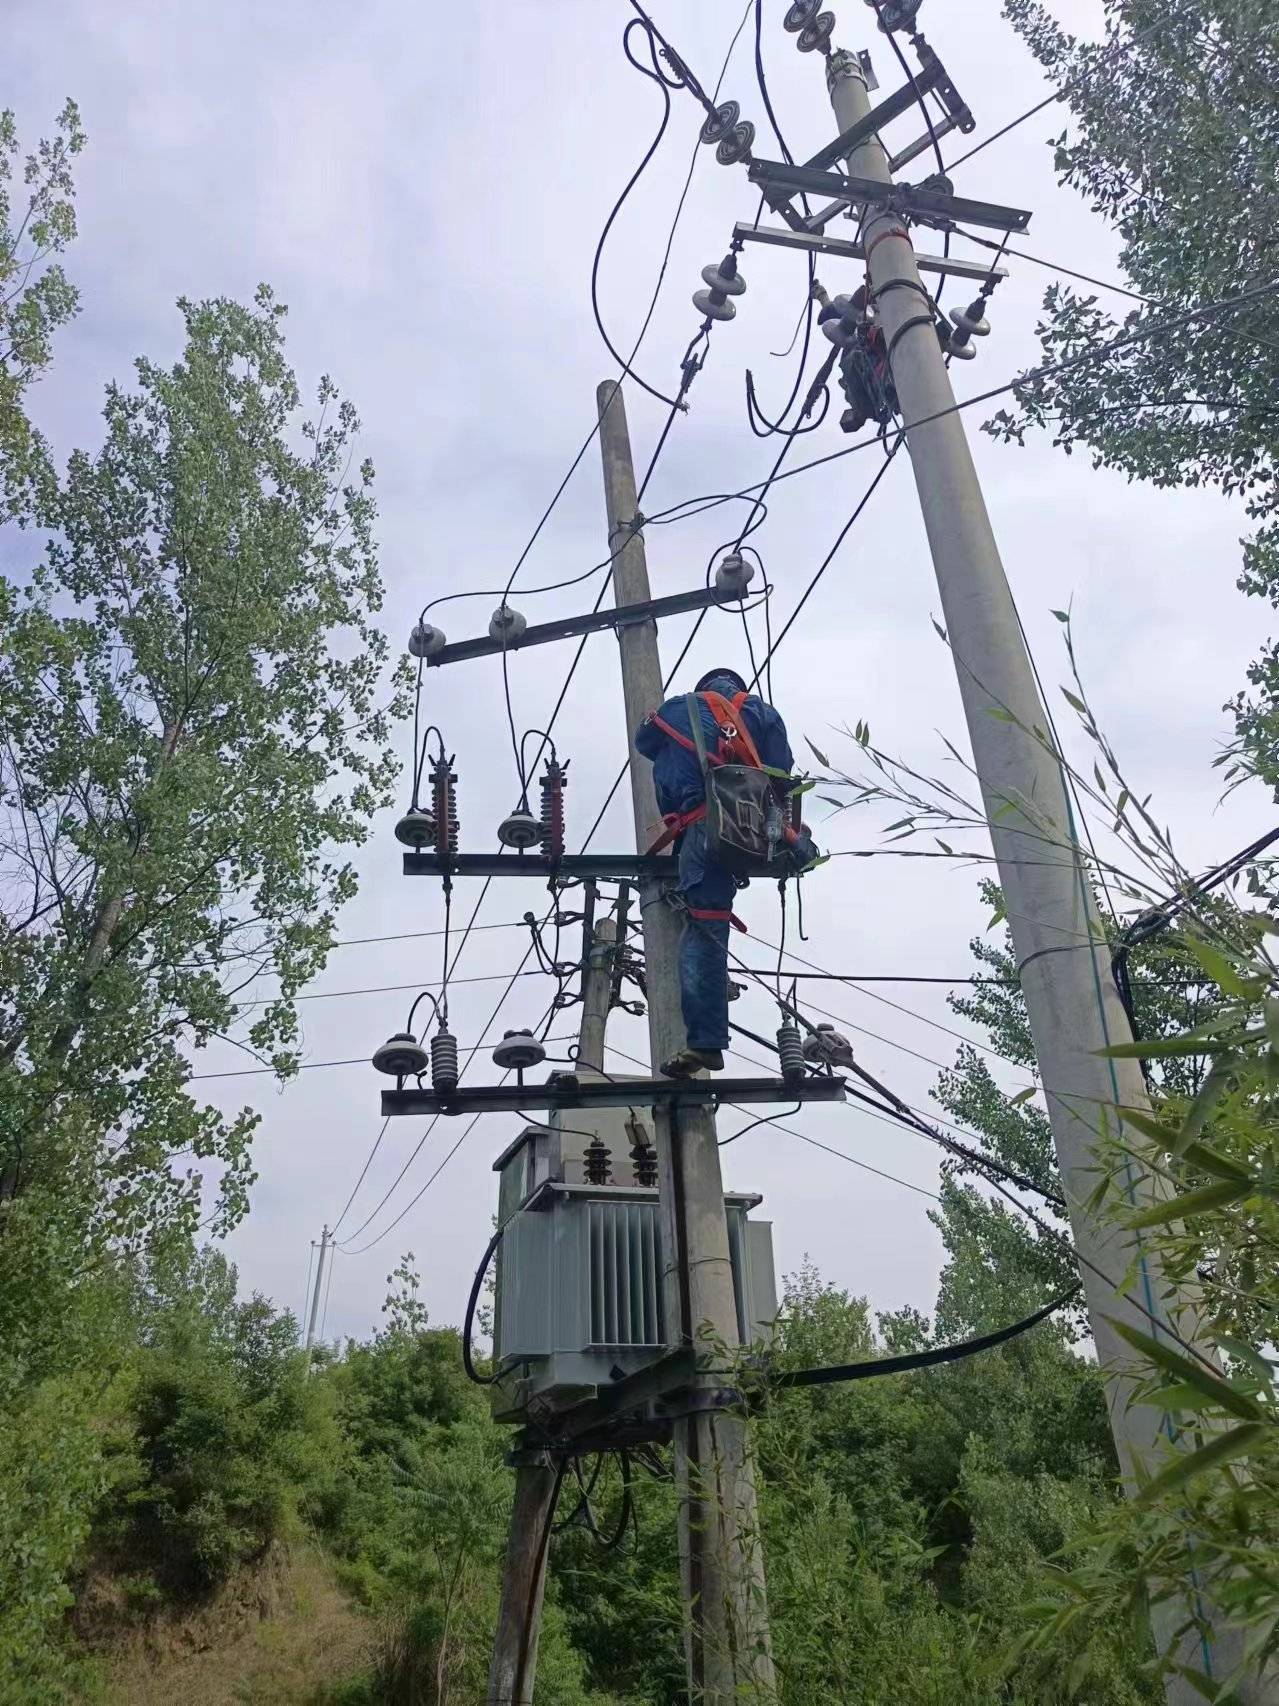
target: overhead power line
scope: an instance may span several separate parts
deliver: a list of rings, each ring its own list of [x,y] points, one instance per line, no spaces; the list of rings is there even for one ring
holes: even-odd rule
[[[903,424],[899,430],[903,433],[1056,375],[1103,360],[1135,344],[1176,329],[1185,324],[1240,310],[1279,292],[1279,279],[1161,319],[1152,319],[1113,338],[1100,347],[1063,360],[1033,368],[1001,384]],[[779,483],[849,455],[881,445],[877,434],[771,477],[769,482],[757,482],[728,493],[719,493],[690,498],[644,518],[644,525],[659,525],[700,514],[723,503],[747,498],[774,479]]]
[[[1159,19],[1126,40],[1116,41],[1097,63],[1087,68],[975,145],[966,153],[951,161],[949,168],[951,172],[1049,106],[1062,98],[1124,54],[1174,20],[1170,14]]]

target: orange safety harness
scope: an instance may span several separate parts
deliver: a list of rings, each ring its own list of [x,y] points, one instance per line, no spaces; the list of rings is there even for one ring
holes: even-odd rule
[[[750,693],[742,690],[730,700],[717,692],[705,690],[696,695],[710,710],[716,724],[718,739],[715,752],[706,751],[707,763],[715,765],[734,763],[764,769],[763,764],[740,711]],[[646,851],[646,857],[662,851],[691,825],[705,818],[708,809],[704,801],[686,812],[664,814],[663,831]],[[688,916],[697,920],[728,921],[738,932],[747,933],[747,927],[731,910],[687,907]],[[648,719],[673,741],[696,754],[698,749],[694,740],[653,711]]]

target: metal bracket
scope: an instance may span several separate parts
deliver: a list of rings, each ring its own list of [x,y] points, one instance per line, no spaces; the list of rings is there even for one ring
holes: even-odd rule
[[[607,881],[677,881],[679,860],[670,855],[614,854],[566,854],[553,861],[540,854],[498,851],[473,854],[453,854],[443,860],[436,852],[404,852],[402,874],[431,876],[532,877],[546,880],[595,878]]]
[[[535,1085],[501,1083],[491,1086],[459,1086],[445,1094],[422,1088],[383,1090],[380,1109],[383,1116],[460,1115],[493,1112],[521,1113],[527,1110],[584,1110],[619,1107],[704,1107],[719,1104],[776,1104],[843,1101],[846,1083],[837,1077],[813,1076],[790,1080],[779,1077],[720,1078],[595,1080],[566,1072],[554,1074],[548,1083]]]
[[[958,197],[924,185],[892,184],[780,162],[754,160],[750,165],[749,179],[763,189],[767,200],[778,209],[797,191],[868,203],[923,222],[939,220],[977,225],[1002,231],[1025,232],[1032,216],[1030,211]]]
[[[509,652],[610,628],[617,629],[717,605],[740,604],[740,595],[726,596],[714,585],[640,603],[620,606],[527,627],[521,634],[504,640],[486,635],[446,645],[424,661],[432,668],[455,662]]]
[[[853,240],[828,237],[816,232],[802,231],[784,231],[774,227],[757,227],[740,221],[734,227],[734,237],[742,241],[831,255],[858,261],[865,260],[864,245]],[[981,281],[989,277],[1002,278],[1007,276],[1007,268],[1000,266],[992,267],[986,262],[954,256],[949,257],[916,253],[916,263],[920,270]]]

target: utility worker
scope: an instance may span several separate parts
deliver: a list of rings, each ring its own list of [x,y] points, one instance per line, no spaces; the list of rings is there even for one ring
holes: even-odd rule
[[[696,684],[695,694],[668,699],[636,731],[635,749],[652,762],[657,803],[668,828],[655,847],[674,841],[678,859],[679,892],[688,914],[680,950],[681,1003],[687,1046],[660,1067],[665,1076],[680,1077],[722,1069],[729,1040],[727,959],[730,926],[745,929],[731,912],[735,891],[750,879],[725,868],[708,847],[706,775],[690,718],[690,699],[698,708],[703,748],[711,763],[750,764],[769,773],[779,801],[790,792],[793,759],[784,722],[775,709],[750,691],[737,671],[720,667],[707,672]],[[789,870],[803,870],[818,857],[806,831],[786,831]]]

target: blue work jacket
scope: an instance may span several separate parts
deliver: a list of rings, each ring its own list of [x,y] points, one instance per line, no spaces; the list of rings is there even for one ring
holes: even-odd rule
[[[640,754],[652,761],[658,809],[664,814],[683,813],[704,802],[705,789],[696,754],[670,738],[649,718],[636,730],[635,747]],[[784,722],[776,710],[754,694],[745,700],[740,715],[764,766],[789,774],[794,763]],[[657,714],[672,727],[692,738],[686,699],[682,695],[663,702]],[[707,751],[714,754],[719,740],[718,729],[709,707],[699,698],[702,727]]]

